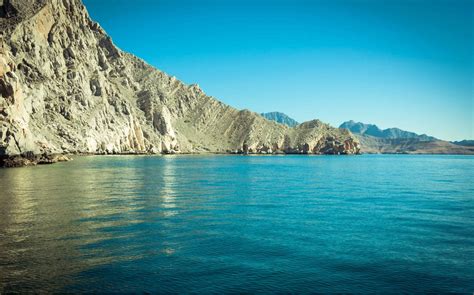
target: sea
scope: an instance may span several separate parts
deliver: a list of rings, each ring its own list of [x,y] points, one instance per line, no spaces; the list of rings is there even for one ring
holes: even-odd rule
[[[273,156],[213,155],[170,155],[161,156],[77,156],[72,162],[43,166],[0,170],[0,293],[20,292],[77,293],[322,293],[474,293],[474,157],[449,155]]]

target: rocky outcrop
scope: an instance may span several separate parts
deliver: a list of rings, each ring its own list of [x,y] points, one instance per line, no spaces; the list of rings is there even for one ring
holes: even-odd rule
[[[31,152],[27,152],[19,155],[5,156],[0,156],[0,167],[4,167],[8,168],[28,166],[33,166],[47,164],[51,164],[61,162],[65,162],[73,160],[66,155],[50,154],[44,154],[38,155]]]
[[[117,48],[99,25],[92,21],[80,0],[10,0],[17,13],[12,17],[0,17],[1,38],[0,43],[0,157],[18,157],[26,153],[42,155],[77,153],[102,154],[145,153],[241,152],[274,153],[355,154],[359,152],[358,142],[350,132],[339,130],[317,121],[306,122],[292,129],[268,120],[255,113],[245,110],[239,111],[207,95],[196,85],[186,85],[178,80],[150,66],[140,59]]]

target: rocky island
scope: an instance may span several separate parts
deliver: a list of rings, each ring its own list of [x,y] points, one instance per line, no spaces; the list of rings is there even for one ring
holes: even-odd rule
[[[65,160],[59,155],[80,154],[209,153],[289,153],[322,154],[358,154],[360,150],[358,141],[349,131],[335,128],[316,120],[300,124],[293,128],[268,120],[256,113],[246,110],[237,110],[204,93],[198,85],[187,85],[148,64],[139,58],[118,49],[99,24],[91,20],[81,0],[3,0],[0,10],[0,166],[17,166]]]

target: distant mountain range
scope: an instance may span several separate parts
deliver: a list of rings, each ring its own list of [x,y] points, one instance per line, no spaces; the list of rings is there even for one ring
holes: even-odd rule
[[[361,151],[365,153],[404,153],[427,154],[474,154],[474,145],[469,146],[470,141],[464,141],[453,143],[446,141],[440,140],[434,137],[423,134],[420,135],[416,133],[395,128],[381,129],[377,126],[373,124],[367,124],[350,120],[341,124],[339,128],[344,128],[350,130],[359,139],[361,146]]]
[[[367,124],[350,120],[341,124],[339,128],[343,129],[347,129],[353,133],[358,139],[361,145],[361,152],[366,153],[379,153],[398,154],[402,153],[413,154],[474,154],[474,140],[466,140],[454,142],[443,141],[431,136],[424,134],[419,134],[397,128],[382,129],[373,124]],[[260,114],[266,118],[291,127],[297,125],[297,121],[283,113],[279,112],[272,112]]]
[[[294,127],[299,124],[298,122],[287,115],[283,113],[279,112],[269,112],[267,113],[261,113],[262,116],[269,120],[270,120],[286,125],[290,127]]]
[[[463,140],[461,141],[456,141],[450,142],[454,144],[456,144],[454,145],[465,146],[474,147],[474,140]]]
[[[417,139],[421,141],[432,141],[437,140],[436,138],[423,134],[420,135],[413,132],[403,130],[396,128],[381,129],[377,126],[373,124],[365,124],[360,122],[356,122],[352,120],[342,123],[338,128],[344,128],[348,129],[355,134],[368,135],[379,138],[390,139]]]

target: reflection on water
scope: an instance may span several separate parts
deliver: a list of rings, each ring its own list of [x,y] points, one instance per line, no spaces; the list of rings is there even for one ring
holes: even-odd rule
[[[72,162],[40,167],[0,170],[0,292],[17,291],[181,292],[186,291],[211,292],[312,292],[359,292],[387,291],[438,292],[442,291],[471,292],[474,288],[474,245],[472,230],[474,226],[474,158],[437,156],[284,157],[196,156],[143,157],[79,157]]]

